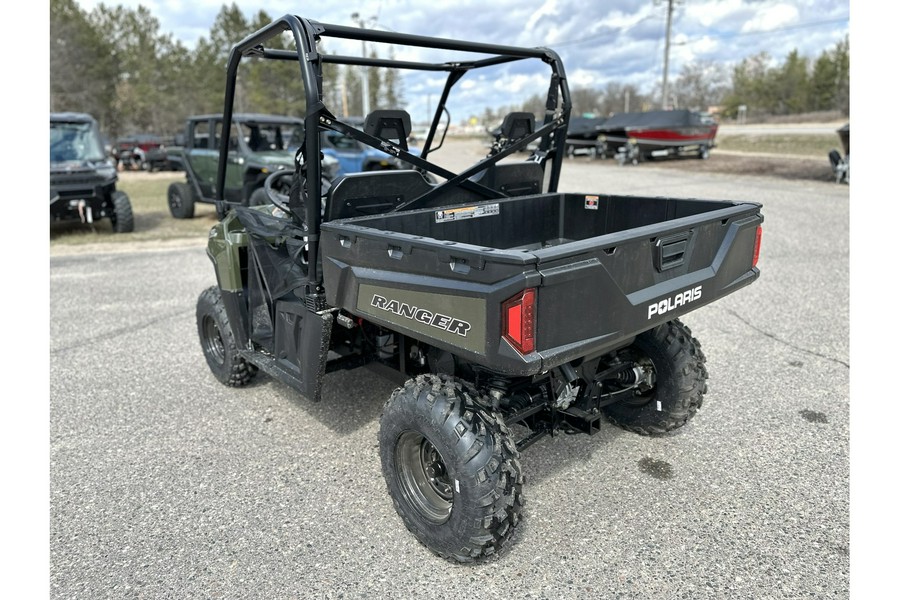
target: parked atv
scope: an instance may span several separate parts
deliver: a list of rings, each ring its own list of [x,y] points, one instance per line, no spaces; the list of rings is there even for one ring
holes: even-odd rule
[[[134,218],[129,197],[124,192],[116,190],[117,174],[115,164],[106,156],[96,121],[90,115],[82,113],[50,113],[50,222],[79,222],[89,224],[104,218],[110,219],[113,231],[117,233],[132,232],[134,228]]]
[[[701,346],[679,317],[756,281],[762,218],[759,203],[557,192],[572,104],[562,63],[553,50],[473,43],[326,24],[288,15],[242,40],[231,52],[227,72],[222,148],[228,146],[238,67],[244,57],[283,59],[289,54],[278,48],[282,31],[292,32],[306,94],[305,135],[292,169],[267,178],[268,205],[247,208],[224,194],[228,154],[219,152],[215,199],[222,218],[209,234],[208,250],[217,283],[201,293],[196,309],[200,345],[213,375],[226,386],[245,386],[261,371],[318,402],[326,373],[368,366],[396,377],[399,385],[384,406],[379,437],[381,464],[387,488],[400,518],[416,538],[439,556],[465,563],[499,552],[524,517],[524,477],[518,454],[541,438],[562,431],[596,434],[605,420],[642,435],[661,435],[686,425],[704,403],[708,375]],[[409,151],[410,116],[403,110],[375,110],[359,129],[341,120],[323,101],[322,63],[355,64],[361,59],[325,54],[315,46],[330,37],[446,51],[445,60],[432,63],[366,58],[366,65],[446,74],[447,82],[419,156]],[[478,71],[528,60],[550,69],[542,121],[525,112],[507,114],[486,157],[458,173],[439,166],[430,156],[440,147],[442,117],[460,79],[481,80]],[[409,163],[412,168],[348,174],[326,190],[322,187],[321,132],[336,132]],[[290,179],[290,194],[278,192],[278,179]],[[524,161],[516,154],[536,143]]]
[[[849,149],[850,145],[849,138],[849,123],[837,130],[842,145],[843,155],[835,148],[830,151],[828,157],[836,183],[845,183],[849,184],[849,157],[850,153]]]

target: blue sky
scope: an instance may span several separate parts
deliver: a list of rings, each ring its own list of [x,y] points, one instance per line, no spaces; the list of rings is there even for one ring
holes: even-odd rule
[[[275,18],[290,12],[326,23],[352,25],[351,15],[357,11],[371,26],[390,31],[522,46],[549,46],[561,55],[572,87],[603,88],[608,82],[632,83],[646,93],[662,80],[666,5],[658,0],[544,0],[440,1],[382,0],[305,3],[270,0],[237,3],[248,18],[262,8]],[[678,75],[681,66],[696,60],[710,60],[729,65],[764,50],[779,62],[794,48],[812,59],[849,33],[850,0],[679,0],[674,12],[670,58],[670,81]],[[160,20],[161,28],[191,48],[199,37],[206,36],[224,0],[123,0],[106,4],[145,5]],[[493,87],[470,84],[465,101],[478,109],[488,104],[506,105],[507,100],[497,90],[509,91],[509,103],[540,90],[532,85],[546,74],[535,77],[525,73],[498,75]],[[437,78],[419,77],[406,80],[407,108],[415,119],[441,91]],[[91,10],[99,0],[78,0],[84,9]],[[419,51],[400,52],[402,58],[422,57]],[[344,52],[356,50],[333,46],[325,51]]]

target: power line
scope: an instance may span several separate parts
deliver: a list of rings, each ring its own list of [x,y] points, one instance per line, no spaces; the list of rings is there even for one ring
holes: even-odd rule
[[[611,37],[614,39],[629,31],[638,25],[639,25],[649,20],[660,18],[655,14],[651,14],[639,20],[626,28],[619,30],[612,30],[573,40],[561,42],[556,42],[550,45],[554,48],[596,41],[605,37]]]
[[[848,22],[849,15],[841,17],[826,20],[806,22],[774,29],[761,31],[738,32],[718,34],[710,34],[679,42],[673,42],[672,46],[681,46],[703,41],[708,38],[731,39],[729,38],[771,34],[774,33]],[[573,40],[553,43],[554,48],[593,42],[606,38],[612,41],[625,34],[635,27],[649,20],[660,19],[659,14],[651,14],[646,16],[629,26],[623,29],[607,31]]]
[[[768,30],[760,31],[738,32],[719,34],[711,34],[698,38],[673,43],[673,45],[681,46],[699,42],[709,38],[727,39],[750,36],[765,35],[801,29],[848,22],[849,15],[840,18],[802,23]]]

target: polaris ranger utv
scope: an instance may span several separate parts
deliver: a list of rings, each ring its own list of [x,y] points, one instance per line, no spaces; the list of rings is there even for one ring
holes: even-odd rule
[[[77,222],[91,224],[103,218],[109,218],[114,233],[127,233],[134,231],[134,218],[130,199],[125,193],[116,189],[118,177],[115,165],[105,154],[97,122],[88,113],[50,113],[50,222]]]
[[[201,347],[214,376],[230,387],[247,385],[259,370],[318,402],[326,373],[367,366],[394,374],[402,383],[384,405],[379,438],[383,473],[396,510],[408,529],[430,550],[450,560],[469,562],[498,552],[520,522],[524,501],[519,453],[542,437],[562,431],[597,434],[604,419],[639,434],[660,435],[685,425],[702,405],[708,376],[700,344],[677,318],[755,281],[763,217],[759,203],[558,192],[571,100],[563,65],[555,51],[459,41],[331,25],[287,14],[235,45],[228,62],[224,112],[226,125],[232,118],[238,64],[247,57],[295,62],[306,91],[305,138],[292,168],[267,178],[268,205],[246,208],[223,197],[227,155],[219,154],[216,203],[220,221],[209,233],[208,250],[218,282],[200,295],[196,315]],[[431,159],[442,143],[447,100],[462,79],[478,81],[479,70],[518,63],[517,73],[530,61],[549,71],[545,111],[539,123],[531,113],[510,113],[488,155],[463,171],[451,172]],[[419,156],[407,150],[410,116],[401,110],[377,110],[367,116],[361,130],[341,121],[324,101],[323,66],[331,63],[446,74],[446,83]],[[323,188],[320,143],[322,131],[336,131],[407,162],[414,168],[350,174]],[[317,44],[330,37],[449,51],[447,62],[405,61],[323,54]],[[285,31],[293,38],[294,51],[266,46]],[[290,194],[279,193],[278,178],[291,178]],[[515,154],[538,142],[526,161]]]

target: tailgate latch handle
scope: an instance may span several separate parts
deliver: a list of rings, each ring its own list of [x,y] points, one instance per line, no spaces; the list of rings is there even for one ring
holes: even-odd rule
[[[660,272],[680,266],[684,264],[690,235],[690,231],[656,240],[656,250],[654,254],[654,266]]]

